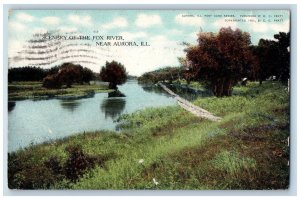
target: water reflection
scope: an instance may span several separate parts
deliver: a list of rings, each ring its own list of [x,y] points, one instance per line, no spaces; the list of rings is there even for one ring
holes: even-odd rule
[[[146,92],[154,93],[162,95],[167,95],[167,93],[159,86],[155,85],[151,84],[153,85],[141,85],[142,89]]]
[[[176,104],[176,100],[165,93],[161,93],[147,92],[138,85],[136,81],[129,81],[119,87],[119,90],[126,95],[126,98],[122,97],[109,97],[115,95],[104,93],[96,93],[93,98],[69,99],[54,99],[35,101],[29,100],[17,101],[15,106],[11,103],[12,110],[8,116],[8,151],[11,152],[30,145],[30,143],[39,143],[69,136],[86,131],[105,130],[116,130],[116,120],[119,115],[126,113],[132,113],[138,110],[150,107],[162,107]],[[50,129],[52,133],[48,130]]]
[[[124,98],[107,98],[102,101],[101,107],[101,111],[104,112],[105,116],[105,120],[106,119],[109,117],[114,120],[121,115],[124,109],[125,109],[126,101]]]
[[[60,104],[62,107],[63,108],[69,111],[74,112],[81,104],[82,103],[77,100],[62,100],[61,99]]]
[[[171,84],[166,84],[168,88],[172,90],[173,92],[177,94],[181,97],[186,99],[190,101],[196,100],[199,97],[205,97],[212,96],[212,94],[210,91],[206,90],[196,90],[185,85]],[[160,86],[151,84],[153,85],[141,85],[142,89],[147,92],[154,93],[162,95],[168,95]]]
[[[199,97],[207,97],[212,96],[212,93],[210,91],[206,90],[198,90],[191,88],[190,87],[186,85],[181,85],[171,84],[167,86],[172,90],[172,91],[181,96],[181,97],[186,99],[190,101],[196,100]]]
[[[12,101],[8,101],[8,110],[9,112],[13,110],[15,108],[16,102]]]
[[[118,90],[115,91],[111,92],[108,93],[108,98],[117,97],[123,97],[127,96]]]

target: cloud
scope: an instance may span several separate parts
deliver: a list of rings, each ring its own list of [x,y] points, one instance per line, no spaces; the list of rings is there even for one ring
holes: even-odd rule
[[[269,29],[269,25],[266,23],[253,23],[248,25],[251,29],[253,32],[262,33],[266,33]]]
[[[75,32],[77,31],[77,28],[75,27],[61,27],[59,28],[60,32],[66,33]]]
[[[8,42],[8,57],[12,57],[17,56],[19,51],[22,49],[23,49],[24,44],[25,43],[20,40],[14,39],[10,39]]]
[[[20,13],[19,14],[18,13],[16,17],[19,21],[26,22],[33,22],[35,19],[33,16],[26,13]]]
[[[289,20],[287,20],[281,23],[275,23],[277,22],[272,23],[268,22],[256,22],[259,20],[256,18],[255,22],[247,22],[247,26],[249,29],[250,30],[255,33],[264,33],[271,32],[275,33],[282,32],[288,32],[290,29],[290,25]]]
[[[45,17],[41,19],[42,22],[47,25],[56,25],[60,23],[60,18],[53,16],[47,16],[49,17]]]
[[[126,18],[122,17],[119,17],[115,18],[112,22],[108,23],[107,23],[101,26],[105,29],[120,28],[128,27],[126,26],[128,26],[128,22],[127,22]]]
[[[136,32],[132,33],[128,32],[122,32],[118,35],[124,36],[122,37],[126,40],[132,40],[140,38],[144,38],[148,36],[147,33],[143,32]]]
[[[177,57],[184,56],[183,46],[179,45],[177,41],[170,40],[166,36],[162,35],[156,35],[149,38],[148,42],[150,45],[150,47],[140,47],[128,49],[122,54],[120,54],[120,59],[128,69],[128,73],[136,75],[140,75],[145,72],[154,70],[162,67],[169,66],[177,66],[179,65]],[[134,58],[136,59],[132,59],[132,56],[127,55],[137,55],[139,56]]]
[[[143,47],[140,46],[136,47],[119,47],[113,46],[109,47],[109,50],[99,47],[96,50],[99,57],[97,60],[97,65],[94,67],[90,67],[95,71],[99,71],[99,66],[105,65],[105,62],[115,60],[122,63],[126,68],[127,72],[132,75],[140,75],[148,71],[150,71],[166,66],[177,66],[179,65],[177,57],[184,56],[183,46],[176,41],[170,40],[167,36],[161,35],[156,35],[151,37],[146,33],[142,32],[132,33],[124,32],[119,34],[124,36],[127,35],[131,37],[140,38],[148,38],[145,41],[151,46]]]
[[[223,27],[228,28],[226,27],[231,27],[232,29],[236,29],[237,27],[237,22],[232,19],[234,18],[224,18],[216,20],[213,24],[215,27],[219,29]]]
[[[174,35],[179,35],[183,34],[183,31],[181,30],[176,29],[172,29],[168,31],[169,34]]]
[[[189,34],[189,35],[193,42],[196,42],[198,40],[198,36],[199,32],[193,32]]]
[[[9,26],[10,30],[15,31],[21,31],[25,30],[26,26],[21,23],[13,21],[11,21],[10,23],[9,21]]]
[[[290,25],[289,20],[284,21],[282,24],[277,24],[273,23],[275,24],[270,24],[270,29],[276,32],[289,32],[290,30]]]
[[[135,22],[136,26],[143,28],[148,28],[152,26],[159,25],[163,24],[162,23],[162,21],[159,15],[152,14],[154,15],[139,14],[137,17],[137,18]]]
[[[48,30],[45,28],[35,28],[32,30],[32,34],[40,34],[47,33]]]
[[[69,21],[75,24],[83,26],[91,26],[92,24],[92,20],[91,16],[87,15],[83,16],[75,15],[69,15],[68,18]]]
[[[180,14],[175,17],[175,22],[182,25],[193,26],[200,26],[204,25],[204,20],[203,22],[202,18],[198,17],[192,17],[184,16],[184,14]]]

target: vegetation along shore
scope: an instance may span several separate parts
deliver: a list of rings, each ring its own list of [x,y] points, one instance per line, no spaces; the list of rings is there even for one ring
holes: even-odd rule
[[[260,86],[258,82],[252,82],[245,86],[238,86],[234,88],[232,96],[219,98],[214,97],[198,98],[193,103],[223,118],[220,122],[213,122],[196,117],[177,106],[172,106],[161,108],[150,108],[126,115],[122,115],[119,119],[122,129],[119,133],[104,131],[84,133],[34,146],[10,153],[8,159],[9,188],[44,189],[49,188],[62,189],[66,188],[73,189],[275,189],[288,187],[289,173],[289,149],[288,145],[289,127],[289,96],[285,86],[278,82],[269,81]]]

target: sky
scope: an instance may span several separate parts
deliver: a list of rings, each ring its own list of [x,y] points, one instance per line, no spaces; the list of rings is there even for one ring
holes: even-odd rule
[[[8,47],[9,67],[18,67],[32,65],[48,68],[63,62],[74,62],[98,72],[105,62],[115,60],[123,64],[129,74],[139,76],[145,72],[168,66],[179,66],[178,58],[185,55],[183,42],[197,45],[197,32],[218,32],[221,27],[238,28],[251,34],[251,44],[257,44],[260,38],[269,39],[274,39],[273,35],[279,32],[288,32],[290,28],[289,11],[285,10],[10,10],[8,28]],[[28,41],[37,40],[36,33],[41,34],[51,32],[52,36],[76,36],[76,40],[66,40],[62,38],[33,43]],[[114,42],[136,42],[137,46],[114,46]],[[107,40],[107,36],[122,36],[122,40]],[[111,46],[100,46],[95,42],[111,42]],[[90,36],[89,40],[79,40],[78,36]],[[92,40],[93,36],[102,36],[104,40]],[[146,43],[150,46],[141,46],[141,42]]]

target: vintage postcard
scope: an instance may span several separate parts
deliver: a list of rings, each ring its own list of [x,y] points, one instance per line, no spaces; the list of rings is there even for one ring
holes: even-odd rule
[[[289,142],[290,132],[290,37],[290,10],[17,10],[11,9],[8,16],[8,153],[8,188],[13,189],[29,189],[116,190],[258,190],[289,189],[290,171],[289,160],[290,152]]]

